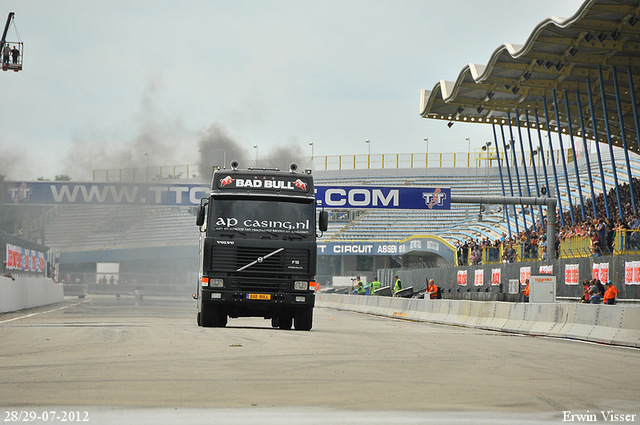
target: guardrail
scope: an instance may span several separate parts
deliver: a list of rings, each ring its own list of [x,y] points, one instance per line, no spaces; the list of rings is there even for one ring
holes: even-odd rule
[[[640,347],[640,307],[635,306],[582,304],[561,302],[541,304],[498,302],[486,301],[411,299],[384,297],[329,294],[317,294],[315,306],[432,323],[461,326],[512,333],[575,339],[623,346]]]
[[[308,168],[310,163],[315,170],[340,170],[414,168],[490,168],[498,166],[498,155],[501,166],[506,167],[505,154],[502,149],[497,153],[495,148],[485,151],[476,147],[473,151],[466,152],[430,153],[395,153],[315,156],[298,158],[300,165]],[[185,165],[171,165],[148,167],[101,169],[93,171],[93,181],[120,182],[138,182],[171,179],[180,179],[203,178],[199,164],[187,164]],[[554,150],[553,152],[545,151],[545,161],[548,166],[553,162],[560,165],[562,157],[562,150]],[[518,166],[532,166],[533,162],[531,152],[516,152]],[[573,156],[571,149],[564,150],[568,162],[572,162]],[[512,159],[513,153],[509,153],[508,162],[513,166]],[[255,165],[255,161],[243,161],[247,164]]]

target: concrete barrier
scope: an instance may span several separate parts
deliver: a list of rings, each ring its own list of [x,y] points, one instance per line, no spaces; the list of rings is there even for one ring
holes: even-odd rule
[[[399,298],[358,296],[331,294],[319,294],[316,299],[316,306],[361,312],[416,321],[453,325],[507,332],[575,339],[625,346],[640,347],[640,306],[598,305],[571,303],[513,303],[497,301],[490,301],[410,299]]]
[[[39,278],[24,278],[16,277],[14,281],[6,278],[0,278],[0,309],[0,313],[16,311],[41,306],[52,304],[64,301],[64,296],[63,285],[54,283],[51,279]]]

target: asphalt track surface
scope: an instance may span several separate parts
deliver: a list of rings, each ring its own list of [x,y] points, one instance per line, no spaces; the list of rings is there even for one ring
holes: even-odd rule
[[[226,328],[203,328],[196,326],[195,303],[192,299],[146,297],[141,305],[135,305],[133,297],[95,296],[82,300],[68,298],[64,303],[0,315],[0,422],[9,423],[21,412],[38,418],[28,423],[63,423],[63,414],[76,411],[85,423],[188,424],[515,424],[560,423],[570,415],[597,415],[597,422],[605,422],[601,411],[633,416],[640,423],[640,350],[558,339],[525,336],[400,320],[320,308],[315,309],[314,327],[310,332],[273,330],[269,321],[258,318],[231,319]]]

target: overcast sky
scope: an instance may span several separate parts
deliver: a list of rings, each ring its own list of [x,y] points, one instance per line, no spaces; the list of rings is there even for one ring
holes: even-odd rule
[[[221,140],[234,145],[231,155],[246,161],[256,158],[253,144],[257,144],[260,157],[279,156],[285,151],[309,157],[313,141],[315,156],[367,153],[366,139],[370,140],[371,153],[424,153],[428,136],[430,152],[467,152],[465,137],[471,137],[472,149],[492,139],[491,126],[458,123],[449,130],[444,122],[419,117],[420,89],[432,89],[440,79],[454,81],[467,62],[486,64],[493,51],[505,42],[523,44],[537,24],[550,15],[565,18],[575,14],[582,0],[514,0],[276,1],[262,0],[98,1],[2,0],[0,11],[3,26],[9,11],[14,11],[17,31],[24,44],[24,71],[0,73],[0,173],[13,180],[69,174],[74,180],[89,180],[93,169],[151,165],[199,164],[203,143]],[[12,26],[6,40],[17,40]],[[210,163],[221,164],[219,158],[211,158]]]

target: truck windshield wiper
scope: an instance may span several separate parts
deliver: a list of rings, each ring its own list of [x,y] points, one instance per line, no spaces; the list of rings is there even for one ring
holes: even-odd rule
[[[266,259],[284,250],[284,248],[282,247],[262,257],[259,257],[255,260],[236,270],[236,272],[239,272],[258,263],[261,263]]]

